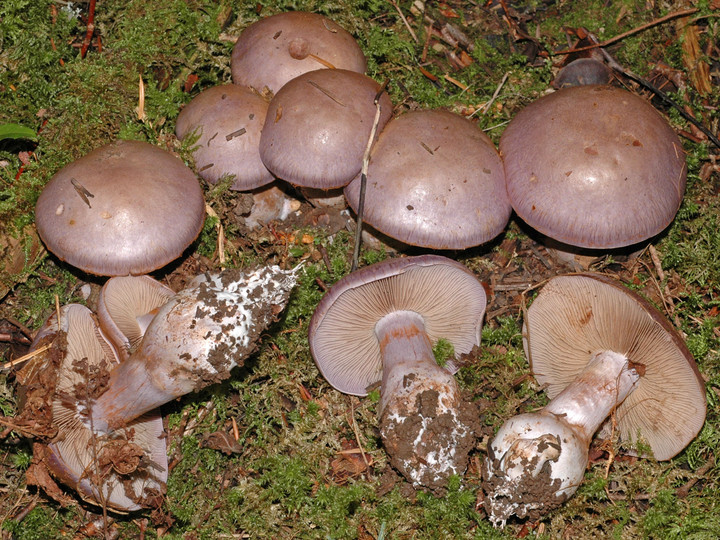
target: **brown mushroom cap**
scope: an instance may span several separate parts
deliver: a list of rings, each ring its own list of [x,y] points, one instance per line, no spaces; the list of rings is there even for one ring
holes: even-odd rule
[[[681,203],[686,183],[685,155],[678,137],[660,114],[642,98],[624,90],[607,86],[581,86],[562,89],[539,99],[519,112],[503,133],[499,148],[504,159],[508,193],[514,210],[527,224],[543,234],[568,245],[594,249],[610,249],[636,244],[661,232],[671,222]]]
[[[262,163],[259,153],[260,137],[268,106],[267,101],[250,89],[235,85],[229,84],[209,88],[200,93],[180,112],[176,124],[176,134],[180,140],[193,133],[199,136],[193,148],[193,154],[199,175],[211,184],[216,184],[224,175],[234,175],[235,179],[230,189],[242,191],[254,189],[274,181],[274,177]]]
[[[58,428],[57,436],[46,445],[37,443],[34,450],[43,454],[35,459],[43,463],[58,480],[76,490],[85,501],[120,512],[129,512],[148,506],[148,500],[164,494],[168,468],[163,422],[159,414],[151,413],[135,420],[111,435],[93,432],[84,413],[102,387],[102,383],[108,372],[118,361],[114,350],[101,334],[91,312],[85,306],[70,304],[60,308],[60,323],[54,314],[39,332],[34,346],[42,339],[63,351],[62,361],[57,370],[56,386],[52,403],[53,422]],[[61,332],[65,335],[65,339],[56,337]]]
[[[388,122],[372,151],[368,168],[364,220],[380,232],[407,244],[438,249],[463,249],[487,242],[502,232],[509,219],[511,211],[505,188],[505,180],[502,162],[495,147],[488,137],[470,121],[454,113],[440,110],[424,110],[406,113]],[[345,189],[345,195],[351,207],[357,212],[361,180],[358,175]]]
[[[469,353],[480,342],[482,322],[486,304],[486,295],[482,285],[471,271],[456,261],[438,255],[424,255],[415,257],[391,259],[363,268],[346,276],[336,283],[320,302],[310,322],[309,335],[310,350],[321,373],[332,386],[344,393],[361,396],[367,395],[367,388],[381,380],[383,371],[380,345],[374,330],[376,323],[386,315],[395,311],[408,311],[418,313],[424,321],[426,332],[432,343],[443,337],[453,344],[456,355]],[[459,368],[452,360],[444,367],[453,374]]]
[[[538,383],[547,387],[548,397],[553,398],[575,379],[595,353],[608,349],[624,355],[641,376],[638,386],[617,409],[616,418],[623,441],[638,441],[638,435],[649,444],[657,460],[668,460],[684,448],[697,434],[703,425],[706,409],[704,382],[691,355],[682,339],[662,315],[645,300],[610,278],[597,274],[581,274],[555,277],[546,284],[528,310],[523,333],[526,354]]]
[[[337,188],[346,185],[360,172],[363,158],[376,114],[375,98],[380,90],[380,84],[365,75],[351,71],[322,69],[303,74],[284,85],[270,102],[260,142],[260,155],[264,164],[278,177],[295,185],[323,189]],[[378,133],[392,116],[392,103],[384,91],[379,98],[380,110]]]
[[[98,301],[97,313],[100,326],[116,349],[122,361],[127,359],[133,351],[137,349],[147,327],[159,308],[174,296],[175,292],[161,283],[147,275],[141,276],[131,276],[115,277],[108,280],[101,289]]]
[[[262,93],[265,87],[275,94],[290,80],[306,72],[331,67],[364,73],[367,66],[365,56],[351,34],[330,19],[318,14],[297,11],[277,14],[260,20],[247,27],[240,35],[232,51],[231,63],[232,79],[235,84],[251,87]]]
[[[182,161],[166,151],[144,142],[119,140],[95,150],[65,167],[53,176],[39,197],[36,207],[36,224],[40,236],[50,251],[63,260],[87,272],[100,275],[144,274],[162,267],[181,255],[198,235],[203,226],[205,210],[203,194],[197,178]]]

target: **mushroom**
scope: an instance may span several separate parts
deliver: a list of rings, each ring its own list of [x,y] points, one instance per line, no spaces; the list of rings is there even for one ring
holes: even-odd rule
[[[114,277],[108,280],[101,289],[98,301],[97,314],[100,327],[114,346],[120,357],[124,362],[138,346],[148,326],[161,306],[167,302],[175,293],[169,288],[149,276],[132,276]]]
[[[516,416],[505,422],[489,445],[484,467],[485,506],[492,523],[503,526],[511,515],[534,519],[561,504],[573,494],[581,482],[587,465],[590,441],[603,422],[613,413],[623,443],[634,444],[644,440],[657,460],[670,460],[695,437],[703,425],[706,409],[704,382],[683,340],[662,315],[645,300],[608,277],[596,273],[554,277],[543,288],[528,310],[523,332],[525,351],[538,383],[546,388],[551,403],[539,411]]]
[[[602,62],[593,58],[579,58],[570,62],[561,69],[556,77],[553,81],[553,87],[559,89],[573,86],[594,85],[602,85],[610,83],[611,74],[610,69]]]
[[[260,141],[260,155],[263,162],[275,175],[294,185],[327,190],[344,186],[360,173],[363,157],[371,132],[376,111],[375,99],[381,89],[379,84],[365,75],[351,71],[338,69],[332,70],[322,69],[300,75],[281,88],[270,103]],[[392,103],[384,91],[379,97],[380,115],[378,130],[382,128],[392,116]]]
[[[174,399],[229,377],[230,370],[239,364],[256,349],[261,334],[281,313],[296,282],[298,269],[285,271],[276,266],[258,268],[252,271],[228,270],[215,274],[201,274],[160,308],[148,327],[138,348],[129,358],[110,373],[107,390],[92,403],[92,415],[96,429],[102,432],[114,431],[142,414]]]
[[[100,331],[90,310],[79,304],[69,304],[59,309],[59,320],[55,314],[48,319],[35,338],[32,349],[40,351],[45,344],[51,347],[46,357],[49,361],[40,367],[29,364],[22,378],[32,390],[34,378],[40,377],[55,388],[39,389],[52,393],[52,424],[58,431],[46,442],[36,442],[34,446],[34,463],[46,468],[56,479],[77,491],[81,498],[90,503],[121,513],[133,511],[158,504],[158,498],[165,492],[168,470],[165,440],[162,418],[156,412],[144,415],[111,434],[101,434],[95,430],[88,409],[93,399],[103,390],[108,371],[119,362],[113,348]]]
[[[335,284],[320,302],[310,322],[309,333],[310,350],[320,372],[333,387],[344,393],[363,397],[376,383],[381,382],[379,411],[381,436],[392,463],[413,485],[438,490],[445,486],[450,475],[464,473],[469,452],[474,446],[477,411],[463,399],[453,375],[459,368],[454,358],[441,368],[434,360],[432,344],[442,337],[452,343],[456,355],[468,354],[479,344],[486,301],[484,288],[473,273],[458,262],[435,254],[382,261],[349,274]]]
[[[178,115],[176,126],[176,134],[181,141],[194,133],[198,138],[192,150],[199,175],[211,184],[215,184],[224,176],[233,174],[234,180],[231,189],[242,191],[258,188],[273,181],[274,177],[262,163],[259,153],[260,136],[267,111],[268,104],[266,100],[248,88],[227,84],[206,89],[196,96]]]
[[[36,224],[39,235],[48,248],[59,258],[86,272],[107,276],[145,274],[162,267],[180,256],[199,234],[204,223],[205,205],[200,185],[194,174],[182,161],[166,151],[144,142],[119,140],[95,150],[66,166],[53,176],[40,195],[36,207]]]
[[[379,231],[406,244],[436,249],[463,249],[485,243],[497,236],[507,224],[511,211],[505,188],[505,178],[501,159],[491,140],[470,121],[456,114],[441,110],[425,110],[405,113],[387,123],[371,152],[368,169],[363,220]],[[352,209],[358,211],[361,179],[359,175],[345,189],[345,195]]]
[[[346,69],[364,74],[367,66],[365,56],[351,34],[327,17],[313,13],[294,11],[274,15],[260,20],[248,26],[240,35],[232,51],[231,62],[232,79],[235,84],[251,87],[261,93],[266,89],[276,94],[284,84],[306,72],[324,68]]]
[[[665,229],[673,219],[682,201],[686,180],[685,155],[678,137],[660,114],[643,99],[627,91],[609,86],[590,85],[566,88],[542,97],[519,112],[507,127],[500,140],[500,150],[504,160],[510,202],[519,217],[540,233],[562,244],[568,252],[578,248],[606,250],[631,246],[652,238]]]

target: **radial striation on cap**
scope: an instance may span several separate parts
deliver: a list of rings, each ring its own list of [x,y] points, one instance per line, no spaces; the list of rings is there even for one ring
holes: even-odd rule
[[[97,275],[136,275],[148,273],[164,266],[180,256],[199,234],[204,223],[205,205],[202,190],[196,176],[181,160],[164,150],[144,142],[119,140],[95,150],[65,167],[53,176],[39,197],[36,207],[36,225],[40,236],[46,245],[57,257],[82,270]]]

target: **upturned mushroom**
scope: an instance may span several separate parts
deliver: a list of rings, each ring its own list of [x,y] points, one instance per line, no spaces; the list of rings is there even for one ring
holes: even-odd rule
[[[112,434],[99,434],[88,411],[93,400],[104,388],[108,373],[118,362],[117,355],[98,327],[92,314],[86,307],[76,304],[62,306],[58,315],[51,316],[35,337],[32,349],[41,351],[47,345],[51,349],[24,367],[18,378],[27,388],[26,405],[32,408],[42,399],[38,392],[50,393],[52,414],[47,420],[56,432],[52,437],[34,444],[34,466],[46,468],[57,480],[75,490],[87,502],[118,512],[125,513],[147,507],[156,507],[165,491],[168,471],[163,421],[158,413],[150,413],[134,420]],[[36,388],[35,381],[40,378],[43,388]],[[36,416],[42,416],[46,411],[34,410]]]
[[[98,321],[101,328],[115,348],[122,361],[126,360],[137,348],[147,328],[161,306],[171,299],[175,293],[169,288],[149,276],[133,276],[113,277],[104,284],[99,294],[97,310]]]
[[[459,367],[453,358],[443,368],[436,363],[432,350],[433,343],[443,337],[453,344],[456,355],[468,354],[479,344],[486,301],[485,289],[472,272],[461,264],[441,256],[424,255],[388,260],[369,266],[346,276],[333,286],[319,304],[310,323],[309,334],[310,350],[320,372],[333,387],[344,393],[364,397],[377,382],[381,383],[379,412],[381,436],[393,466],[412,484],[435,490],[444,488],[450,475],[463,473],[467,465],[468,453],[474,447],[477,413],[472,404],[464,400],[453,375]]]
[[[145,412],[156,408],[174,399],[229,377],[232,368],[240,364],[257,348],[260,335],[282,312],[296,283],[298,268],[286,272],[275,265],[250,271],[230,270],[215,274],[202,274],[160,308],[148,327],[138,348],[129,358],[110,373],[106,391],[94,400],[91,408],[95,429],[101,432],[114,431]]]
[[[251,87],[262,94],[266,89],[276,94],[284,84],[306,72],[326,68],[344,69],[364,73],[367,66],[365,56],[352,35],[336,23],[322,15],[308,12],[292,11],[266,17],[248,26],[240,35],[232,51],[231,63],[232,79],[235,84]]]
[[[535,519],[566,501],[580,485],[588,462],[589,444],[598,429],[612,413],[623,444],[646,443],[655,459],[668,460],[681,451],[698,433],[704,422],[706,410],[704,382],[683,340],[662,315],[646,301],[614,280],[597,273],[554,277],[543,288],[528,310],[523,331],[525,351],[538,383],[546,387],[551,402],[538,412],[518,415],[505,422],[489,445],[483,471],[486,509],[491,522],[502,527],[512,515]]]
[[[95,150],[66,166],[53,176],[38,198],[35,214],[37,230],[44,243],[57,257],[86,272],[108,276],[145,274],[162,267],[179,257],[200,233],[204,222],[205,204],[201,187],[193,172],[178,158],[166,151],[144,142],[119,140]]]
[[[672,221],[682,201],[686,180],[685,154],[679,139],[667,122],[647,101],[625,90],[605,85],[586,85],[562,89],[536,100],[518,113],[504,131],[499,146],[503,158],[510,202],[517,215],[532,228],[557,243],[557,247],[568,252],[587,250],[604,251],[637,245],[661,233]]]
[[[379,136],[371,152],[368,169],[363,220],[381,233],[409,245],[438,249],[464,249],[488,242],[502,232],[508,222],[511,211],[505,188],[505,175],[501,159],[492,141],[468,119],[441,109],[408,112],[389,121]],[[345,188],[345,195],[350,206],[357,212],[359,207],[361,179],[359,175]]]

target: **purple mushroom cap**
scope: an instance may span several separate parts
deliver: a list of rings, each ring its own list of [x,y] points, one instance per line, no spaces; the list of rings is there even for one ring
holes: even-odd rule
[[[180,141],[194,133],[198,138],[192,150],[199,176],[214,185],[225,175],[235,176],[231,189],[240,191],[251,190],[272,182],[275,178],[262,163],[259,153],[260,136],[267,111],[268,104],[266,100],[248,88],[229,84],[209,88],[197,95],[179,114],[176,125],[176,133]]]
[[[202,190],[193,172],[178,158],[164,150],[144,142],[119,140],[95,150],[66,166],[53,176],[40,195],[36,207],[36,225],[40,236],[50,251],[61,259],[89,273],[108,276],[148,273],[164,266],[181,255],[200,233],[204,222],[205,206]]]
[[[679,139],[663,117],[643,99],[627,91],[609,86],[579,86],[560,90],[539,99],[519,112],[502,134],[500,150],[504,160],[510,201],[518,216],[539,232],[562,243],[589,249],[610,249],[633,245],[656,235],[669,225],[681,204],[686,182],[685,155]]]
[[[260,20],[247,27],[240,35],[233,49],[231,61],[232,80],[235,84],[251,87],[262,93],[265,88],[276,94],[282,86],[292,79],[306,72],[331,67],[364,73],[367,66],[364,54],[351,34],[330,19],[318,14],[297,11],[277,14]]]
[[[444,110],[424,110],[405,113],[387,123],[372,151],[368,168],[364,218],[367,223],[384,234],[407,244],[437,249],[463,249],[487,242],[502,232],[509,219],[511,211],[505,188],[505,179],[502,161],[492,141],[470,121],[459,115]],[[359,175],[344,190],[350,207],[357,211],[359,201],[360,181]]]
[[[276,176],[295,185],[321,189],[330,189],[345,186],[360,172],[364,153],[369,139],[376,112],[375,98],[380,90],[380,84],[365,75],[351,71],[338,69],[322,69],[303,74],[283,86],[270,103],[260,142],[260,155],[264,163]],[[379,97],[380,113],[378,132],[391,119],[392,103],[384,91]]]

